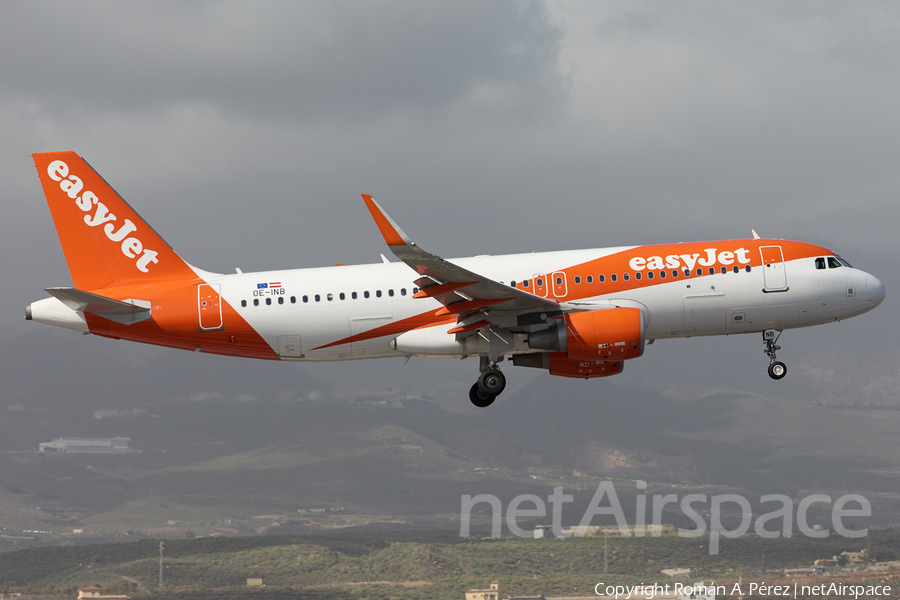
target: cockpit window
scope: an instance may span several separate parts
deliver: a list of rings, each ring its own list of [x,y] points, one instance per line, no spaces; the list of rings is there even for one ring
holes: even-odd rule
[[[843,266],[836,257],[828,257],[828,264],[829,268],[839,268]]]
[[[853,267],[844,259],[839,257],[837,257],[837,259],[840,263],[846,267],[851,268]]]
[[[826,268],[825,262],[825,258],[824,257],[820,257],[815,259],[815,268],[821,270]]]

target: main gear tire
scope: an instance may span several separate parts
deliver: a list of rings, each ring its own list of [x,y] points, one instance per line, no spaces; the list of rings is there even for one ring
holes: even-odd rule
[[[506,379],[500,370],[496,368],[488,368],[482,372],[478,380],[477,385],[482,396],[497,396],[505,389]]]
[[[485,408],[491,405],[497,396],[490,395],[486,396],[482,395],[479,389],[479,384],[476,382],[470,389],[469,395],[471,403],[479,408]]]

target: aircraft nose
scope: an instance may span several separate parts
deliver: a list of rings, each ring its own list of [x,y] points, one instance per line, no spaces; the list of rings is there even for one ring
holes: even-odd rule
[[[867,310],[870,310],[882,303],[886,296],[886,289],[883,283],[877,278],[871,275],[867,275],[867,300],[868,306]]]

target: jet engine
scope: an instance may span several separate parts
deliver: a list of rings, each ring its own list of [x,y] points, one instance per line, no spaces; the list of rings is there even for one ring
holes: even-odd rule
[[[528,334],[528,346],[534,350],[544,350],[553,353],[562,353],[569,359],[584,361],[620,361],[642,356],[644,345],[644,317],[640,309],[628,307],[617,307],[608,309],[569,313],[565,315],[549,328]]]

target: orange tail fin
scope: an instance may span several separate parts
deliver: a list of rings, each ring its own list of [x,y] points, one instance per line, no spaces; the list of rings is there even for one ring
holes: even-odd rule
[[[82,290],[95,290],[114,285],[148,282],[163,279],[196,278],[194,271],[106,182],[88,163],[74,152],[33,153],[35,163],[75,287]]]

